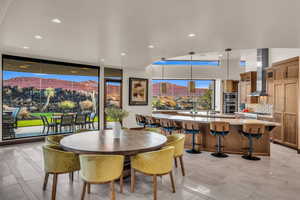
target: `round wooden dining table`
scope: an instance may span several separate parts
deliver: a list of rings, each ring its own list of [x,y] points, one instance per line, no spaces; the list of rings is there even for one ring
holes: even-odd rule
[[[65,150],[73,152],[79,154],[113,154],[129,156],[144,152],[152,151],[160,149],[167,141],[167,138],[163,135],[156,133],[147,131],[137,130],[122,130],[119,138],[115,138],[112,130],[105,130],[101,131],[93,131],[83,132],[64,137],[60,142],[61,147]]]
[[[140,153],[158,150],[163,147],[167,140],[166,136],[156,133],[147,131],[137,130],[122,130],[119,138],[115,138],[112,130],[105,130],[101,131],[95,131],[83,132],[64,137],[60,142],[61,147],[65,150],[73,152],[79,154],[97,154],[122,155],[126,156],[124,164],[124,171],[123,176],[127,178],[130,174],[130,156]]]

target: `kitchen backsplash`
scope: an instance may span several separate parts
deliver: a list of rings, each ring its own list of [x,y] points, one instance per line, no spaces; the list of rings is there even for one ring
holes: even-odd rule
[[[255,112],[264,113],[272,114],[273,112],[273,105],[271,104],[267,104],[262,103],[258,104],[246,104],[246,108],[250,109],[251,112]]]

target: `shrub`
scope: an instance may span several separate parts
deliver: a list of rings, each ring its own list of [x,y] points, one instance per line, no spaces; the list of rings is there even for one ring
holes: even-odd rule
[[[74,108],[76,104],[72,101],[71,101],[65,100],[67,101],[63,101],[58,104],[58,107],[62,109],[73,109]]]
[[[105,112],[108,118],[109,118],[114,122],[120,122],[123,121],[121,120],[125,118],[130,114],[125,110],[123,110],[119,108],[113,107],[109,107],[111,108],[106,108]]]

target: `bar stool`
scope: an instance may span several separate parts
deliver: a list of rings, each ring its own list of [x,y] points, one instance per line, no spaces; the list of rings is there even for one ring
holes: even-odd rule
[[[160,126],[158,120],[151,116],[145,116],[145,122],[146,122],[145,126],[149,128],[156,128]]]
[[[174,121],[167,119],[160,119],[160,123],[161,131],[164,133],[166,133],[170,135],[176,130],[176,127]]]
[[[247,154],[242,156],[242,158],[249,160],[253,160],[256,161],[261,159],[252,155],[254,149],[253,146],[253,138],[260,139],[264,133],[265,129],[265,125],[264,124],[256,123],[247,123],[243,125],[242,134],[246,137],[248,138],[248,150]]]
[[[136,119],[137,125],[141,126],[145,128],[146,124],[146,120],[144,116],[137,114],[136,115]]]
[[[223,137],[229,134],[229,129],[230,125],[228,122],[216,121],[210,123],[210,131],[211,135],[215,136],[217,137],[216,152],[215,152],[210,155],[220,158],[224,158],[228,157],[228,155],[222,152],[222,140],[221,136],[223,136]]]
[[[189,122],[185,121],[183,122],[182,123],[182,127],[185,134],[192,134],[192,149],[188,150],[185,151],[188,153],[195,154],[199,154],[202,152],[200,151],[195,149],[196,144],[197,145],[201,145],[202,144],[197,144],[196,141],[196,134],[200,134],[200,124],[196,122]]]

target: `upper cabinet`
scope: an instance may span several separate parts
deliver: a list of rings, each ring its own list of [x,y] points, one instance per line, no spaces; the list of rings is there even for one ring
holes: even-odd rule
[[[258,103],[258,97],[250,96],[252,92],[255,92],[256,90],[257,72],[253,71],[252,72],[248,72],[240,74],[240,103],[250,104],[254,103]]]
[[[238,92],[238,85],[239,81],[233,80],[224,80],[223,83],[224,92],[227,93],[233,93]]]

